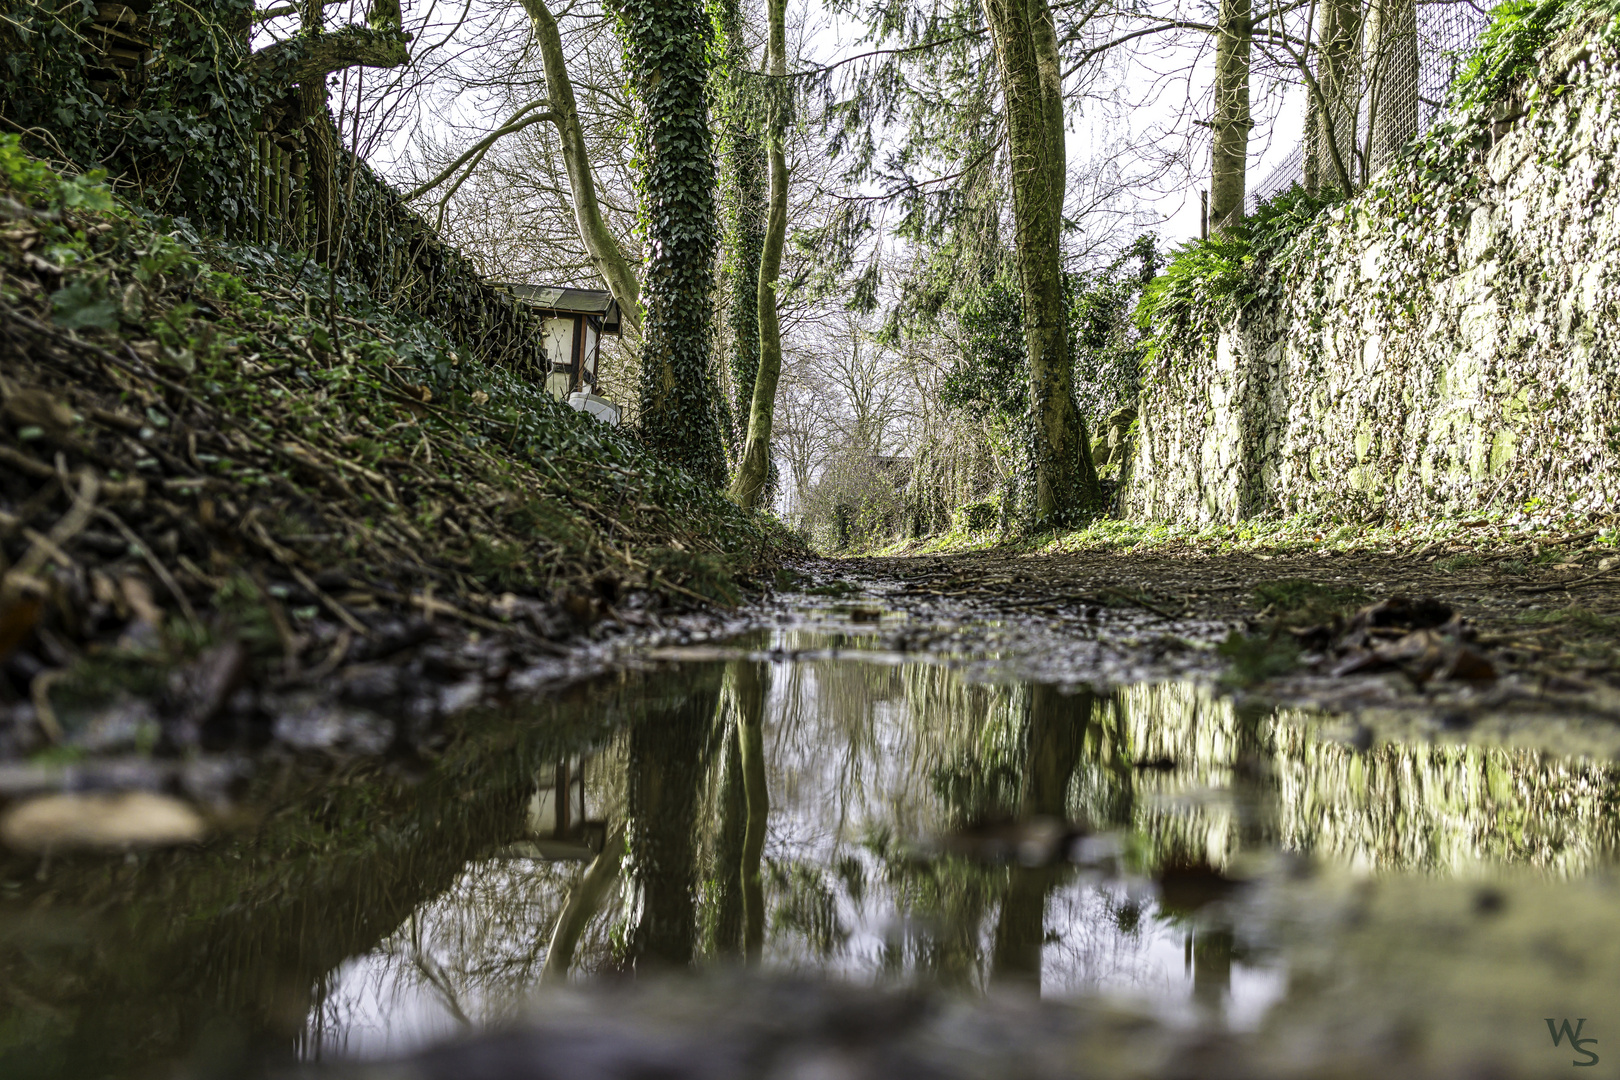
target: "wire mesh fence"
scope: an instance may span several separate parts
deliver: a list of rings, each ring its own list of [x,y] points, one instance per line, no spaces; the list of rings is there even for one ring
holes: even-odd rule
[[[1427,130],[1441,117],[1450,84],[1489,21],[1488,10],[1468,0],[1371,0],[1364,9],[1352,0],[1326,0],[1321,9],[1309,63],[1322,96],[1308,95],[1305,128],[1298,143],[1271,170],[1247,188],[1246,210],[1253,214],[1263,202],[1299,183],[1310,189],[1341,185],[1341,178],[1357,189],[1382,168],[1402,144]],[[1344,47],[1335,50],[1334,40],[1344,41]],[[1328,19],[1339,19],[1331,32]]]

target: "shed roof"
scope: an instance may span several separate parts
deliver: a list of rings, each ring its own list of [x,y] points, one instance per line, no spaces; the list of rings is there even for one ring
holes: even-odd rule
[[[603,330],[609,333],[618,333],[620,318],[619,306],[610,291],[604,290],[546,286],[518,283],[500,285],[519,300],[541,309],[571,314],[595,314],[603,316]]]

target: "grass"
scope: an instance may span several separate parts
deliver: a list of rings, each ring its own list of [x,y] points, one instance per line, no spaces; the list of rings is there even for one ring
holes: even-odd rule
[[[1280,626],[1305,627],[1333,623],[1370,598],[1358,587],[1325,585],[1303,578],[1287,578],[1258,585],[1254,590],[1254,598],[1263,610],[1269,610],[1271,618]]]
[[[1603,517],[1552,513],[1535,504],[1492,511],[1365,524],[1319,514],[1261,519],[1234,523],[1200,524],[1138,519],[1101,519],[1075,529],[1050,530],[1023,537],[954,531],[918,540],[895,541],[863,553],[883,556],[968,553],[989,550],[1034,554],[1058,554],[1083,551],[1148,552],[1198,551],[1209,554],[1376,553],[1413,555],[1440,552],[1445,560],[1483,555],[1533,543],[1560,544],[1570,536],[1596,531],[1596,535],[1532,557],[1533,565],[1549,565],[1563,560],[1588,547],[1620,547],[1620,514]]]
[[[1288,673],[1297,667],[1300,655],[1299,647],[1290,634],[1282,633],[1248,636],[1234,630],[1217,648],[1218,654],[1227,660],[1230,666],[1221,681],[1237,686],[1250,687]]]
[[[1620,630],[1620,616],[1600,614],[1579,605],[1560,609],[1531,609],[1518,614],[1517,621],[1526,625],[1552,625],[1596,633],[1612,634]]]

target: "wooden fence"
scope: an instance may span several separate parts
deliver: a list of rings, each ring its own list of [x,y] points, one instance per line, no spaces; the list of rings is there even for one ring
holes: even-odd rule
[[[340,150],[333,184],[335,252],[341,274],[365,285],[380,302],[415,312],[435,322],[482,362],[507,367],[542,384],[548,367],[541,343],[542,319],[520,301],[485,280],[469,258],[438,236],[425,219],[406,205],[395,190],[363,162]],[[313,207],[307,182],[308,160],[299,134],[260,134],[249,188],[251,211],[226,230],[235,240],[300,248],[313,242]]]

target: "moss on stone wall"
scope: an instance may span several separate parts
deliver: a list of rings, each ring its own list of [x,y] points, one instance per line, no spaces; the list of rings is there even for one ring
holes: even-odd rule
[[[1127,506],[1148,516],[1218,520],[1272,513],[1326,512],[1352,518],[1454,511],[1538,497],[1574,511],[1608,505],[1620,491],[1620,371],[1614,342],[1620,314],[1620,200],[1613,184],[1620,147],[1620,69],[1611,20],[1594,19],[1537,52],[1537,81],[1513,89],[1521,116],[1505,116],[1491,104],[1459,110],[1412,147],[1357,198],[1316,216],[1244,286],[1246,298],[1206,335],[1185,334],[1168,323],[1145,380],[1137,466]]]

